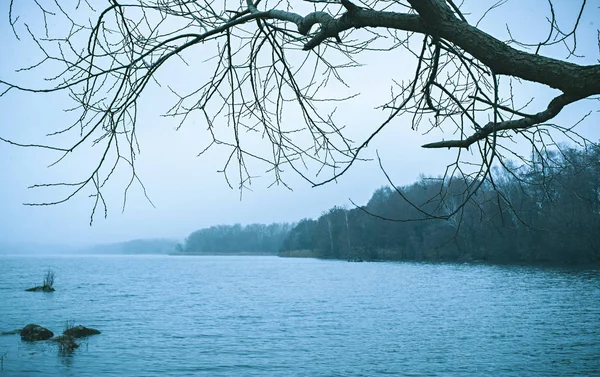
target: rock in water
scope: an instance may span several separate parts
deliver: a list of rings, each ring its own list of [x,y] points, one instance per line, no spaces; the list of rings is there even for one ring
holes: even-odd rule
[[[71,336],[75,338],[78,338],[85,337],[97,334],[100,334],[101,332],[95,329],[91,328],[87,328],[81,325],[79,325],[68,329],[63,332],[64,335]]]
[[[56,290],[52,287],[47,285],[42,285],[44,286],[38,286],[31,288],[25,290],[25,291],[30,292],[36,292],[40,291],[45,292],[53,292]]]
[[[67,335],[62,335],[52,338],[51,340],[58,343],[59,345],[60,351],[65,352],[71,352],[75,349],[79,347],[79,344],[76,343],[74,337]]]
[[[53,332],[41,326],[34,324],[29,324],[23,328],[20,332],[21,339],[24,341],[29,341],[34,342],[32,341],[46,340],[51,338],[54,336]]]

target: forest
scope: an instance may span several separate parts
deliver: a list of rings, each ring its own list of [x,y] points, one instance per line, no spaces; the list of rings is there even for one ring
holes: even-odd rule
[[[271,254],[275,255],[279,251],[284,240],[291,228],[291,224],[281,223],[274,223],[269,225],[261,224],[250,224],[244,226],[239,224],[231,225],[220,225],[198,230],[190,234],[182,245],[178,245],[177,251],[181,253],[206,254],[251,254],[258,255]]]
[[[353,260],[478,261],[492,263],[577,264],[600,264],[600,148],[595,145],[586,149],[562,148],[551,153],[548,159],[534,161],[526,166],[508,165],[501,169],[495,167],[490,178],[482,182],[475,195],[466,200],[471,182],[461,179],[448,180],[425,178],[406,187],[383,187],[377,190],[365,206],[348,209],[335,207],[324,213],[317,219],[303,219],[290,231],[281,248],[280,256],[304,256]],[[444,214],[457,213],[444,220]]]
[[[433,178],[422,177],[418,182],[402,187],[385,186],[376,190],[366,205],[352,208],[333,207],[316,219],[305,218],[294,224],[285,223],[214,226],[192,232],[176,250],[182,253],[205,254],[234,254],[295,256],[362,261],[393,260],[581,265],[600,264],[600,239],[597,234],[600,229],[600,147],[594,145],[586,149],[565,147],[550,152],[545,159],[533,159],[530,164],[522,166],[514,164],[493,168],[490,177],[482,182],[471,182],[465,179]]]

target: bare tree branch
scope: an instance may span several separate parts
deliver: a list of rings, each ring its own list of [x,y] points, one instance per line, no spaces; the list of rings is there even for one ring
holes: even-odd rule
[[[542,157],[547,143],[554,144],[554,132],[560,132],[579,143],[590,143],[572,127],[553,124],[552,120],[568,105],[600,94],[600,64],[584,65],[573,62],[579,48],[578,31],[587,26],[582,20],[595,10],[584,0],[576,6],[572,24],[565,26],[550,0],[547,9],[549,30],[540,42],[503,41],[472,24],[460,5],[450,0],[374,0],[355,4],[349,0],[311,0],[287,6],[258,1],[211,3],[182,0],[113,0],[100,9],[69,2],[29,2],[39,15],[38,23],[27,23],[14,0],[9,1],[8,22],[16,38],[24,28],[43,58],[21,70],[21,75],[49,67],[49,77],[33,86],[19,84],[16,79],[0,78],[0,99],[19,91],[39,94],[64,93],[75,103],[68,111],[77,115],[73,123],[61,126],[50,135],[74,134],[79,137],[69,145],[47,145],[0,137],[0,141],[22,147],[46,148],[60,153],[55,164],[74,154],[85,145],[102,148],[101,161],[74,183],[62,182],[35,186],[63,185],[74,190],[64,198],[39,205],[58,204],[89,188],[95,208],[106,205],[101,191],[121,163],[132,171],[123,199],[133,182],[142,183],[134,169],[138,149],[138,107],[150,87],[166,88],[175,101],[163,116],[173,119],[179,129],[191,119],[202,121],[210,139],[200,155],[213,148],[227,149],[227,157],[219,170],[231,188],[248,189],[254,177],[250,160],[260,164],[273,179],[272,184],[284,184],[284,169],[289,168],[315,186],[335,181],[363,158],[361,154],[376,137],[396,119],[404,119],[414,131],[451,133],[451,140],[426,143],[423,148],[457,148],[456,160],[449,163],[442,181],[447,185],[459,178],[469,183],[463,197],[470,198],[481,184],[492,178],[490,171],[496,163],[503,167],[517,138],[531,144],[536,154]],[[357,59],[365,52],[381,54],[396,50],[406,51],[414,70],[392,82],[390,99],[379,108],[387,114],[372,125],[341,125],[336,107],[359,97],[349,89],[337,97],[322,95],[334,85],[349,88],[342,72],[361,66]],[[169,69],[176,63],[190,68],[190,80],[196,78],[199,64],[212,75],[188,93],[177,89],[180,83],[160,83],[161,71]],[[535,110],[529,100],[516,99],[513,84],[521,80],[541,84],[555,97],[543,108]],[[567,58],[562,60],[542,54],[548,46],[565,46]],[[346,127],[354,126],[370,130],[359,140],[352,140]],[[460,149],[472,147],[480,161],[464,160]],[[201,62],[192,60],[200,50],[204,55],[212,47],[211,58]],[[482,14],[484,18],[506,3],[499,1]],[[253,148],[248,138],[262,142],[261,148]],[[293,114],[297,120],[291,124],[284,114]],[[462,208],[453,206],[455,215]],[[526,164],[528,157],[518,156]]]

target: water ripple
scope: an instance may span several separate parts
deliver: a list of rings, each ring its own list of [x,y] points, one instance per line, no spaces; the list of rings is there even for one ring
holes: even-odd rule
[[[0,353],[8,352],[1,376],[187,376],[374,376],[378,375],[433,376],[501,375],[508,376],[600,375],[600,275],[599,271],[409,263],[358,263],[267,257],[201,257],[84,256],[24,258],[0,256],[0,331],[8,331],[35,322],[60,333],[68,319],[101,330],[102,334],[88,338],[72,355],[61,355],[52,343],[23,344],[17,336],[0,336]],[[49,294],[23,292],[50,267],[57,273],[56,292]]]

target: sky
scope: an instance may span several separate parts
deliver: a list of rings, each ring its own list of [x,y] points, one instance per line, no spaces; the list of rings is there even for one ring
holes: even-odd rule
[[[420,145],[453,135],[423,134],[424,130],[411,131],[409,119],[397,119],[370,144],[361,157],[371,161],[360,161],[336,181],[316,188],[291,171],[285,172],[284,178],[292,190],[280,185],[269,187],[273,179],[259,166],[251,173],[256,176],[250,190],[231,189],[219,171],[228,156],[222,149],[197,157],[209,139],[201,120],[194,120],[176,132],[174,121],[160,116],[172,106],[173,100],[163,88],[151,87],[141,104],[138,132],[141,150],[135,169],[146,187],[151,204],[136,185],[129,194],[123,211],[123,193],[128,181],[126,172],[118,172],[112,179],[105,192],[108,210],[107,218],[98,213],[90,227],[90,218],[93,202],[85,193],[56,206],[26,206],[22,203],[54,201],[64,192],[50,188],[27,189],[34,184],[78,180],[98,159],[98,149],[88,148],[52,167],[47,167],[60,156],[53,151],[17,147],[0,142],[0,244],[29,243],[46,244],[87,245],[143,238],[174,238],[182,240],[192,231],[217,224],[291,222],[307,217],[314,218],[335,205],[351,207],[350,199],[357,203],[366,203],[374,190],[388,183],[375,160],[378,152],[395,185],[405,185],[416,181],[422,173],[429,176],[440,175],[453,159],[454,151],[421,149]],[[360,92],[359,100],[349,107],[339,106],[349,133],[358,135],[378,125],[385,115],[374,108],[388,97],[392,79],[400,80],[409,78],[415,66],[398,51],[369,53],[359,57],[363,67],[346,75],[351,92]],[[72,115],[63,111],[73,105],[65,95],[35,95],[14,91],[0,99],[0,136],[22,143],[49,141],[42,136],[67,124]],[[504,6],[489,13],[480,25],[483,30],[503,40],[508,39],[507,24],[515,39],[534,43],[545,38],[548,11],[547,2],[542,0],[509,0]],[[7,22],[1,22],[0,35],[5,51],[11,51],[0,62],[0,79],[27,84],[43,84],[40,77],[50,75],[51,71],[15,73],[15,69],[34,64],[40,55],[20,24],[21,41],[16,40]],[[588,6],[588,12],[584,17],[578,42],[586,56],[572,61],[582,64],[595,64],[599,58],[596,34],[600,17],[600,9]],[[577,129],[592,140],[599,140],[597,102],[584,101],[566,109],[556,120],[570,125],[590,110],[594,112]],[[525,84],[518,88],[522,102],[535,96],[534,104],[543,105],[555,92],[541,86]],[[161,82],[183,86],[194,82],[188,72],[172,67],[160,73]],[[42,16],[34,3],[23,0],[18,9],[34,27],[41,27]],[[493,1],[465,1],[469,21],[476,22]],[[579,1],[563,0],[555,3],[557,14],[565,15],[565,26],[576,14]],[[565,58],[564,49],[547,51],[555,57]],[[9,2],[1,2],[0,13],[7,17]],[[296,114],[283,114],[287,122],[297,122]],[[60,137],[55,138],[59,143],[69,139]],[[58,29],[65,25],[49,25]]]

